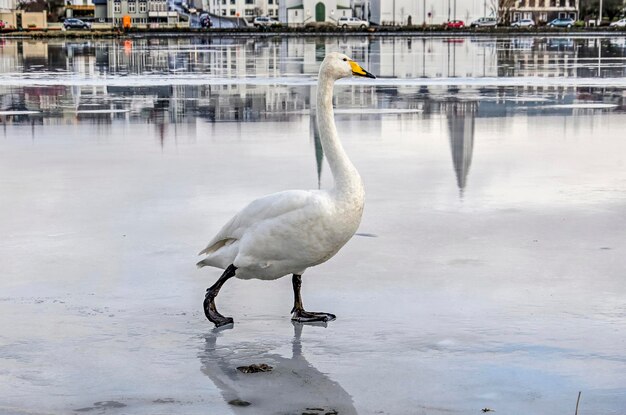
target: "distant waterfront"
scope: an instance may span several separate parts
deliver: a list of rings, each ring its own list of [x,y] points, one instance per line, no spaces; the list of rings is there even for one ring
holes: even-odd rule
[[[0,33],[0,38],[24,37],[43,38],[77,38],[152,36],[257,36],[261,37],[272,36],[549,36],[554,35],[559,36],[622,35],[626,34],[626,28],[611,28],[607,27],[562,29],[542,27],[533,29],[504,27],[498,28],[471,28],[443,30],[440,26],[432,27],[415,26],[411,27],[381,27],[366,29],[350,29],[346,30],[338,27],[326,26],[314,28],[304,27],[300,28],[286,27],[266,29],[249,28],[245,29],[192,29],[188,28],[172,29],[133,29],[125,31],[119,30],[42,30],[8,31]]]

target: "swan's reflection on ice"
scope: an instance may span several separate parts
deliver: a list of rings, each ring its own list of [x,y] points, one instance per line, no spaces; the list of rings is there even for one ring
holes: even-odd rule
[[[351,396],[337,383],[321,372],[307,361],[302,352],[301,337],[304,324],[294,323],[294,335],[292,343],[292,358],[286,358],[275,353],[270,353],[267,345],[252,342],[236,348],[222,347],[218,344],[219,331],[215,331],[205,336],[205,349],[200,355],[203,371],[219,389],[226,402],[250,402],[248,407],[232,406],[233,413],[260,414],[357,414]],[[273,367],[272,372],[243,374],[236,367],[265,363]]]

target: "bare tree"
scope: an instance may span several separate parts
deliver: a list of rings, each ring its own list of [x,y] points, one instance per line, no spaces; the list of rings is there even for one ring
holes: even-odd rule
[[[510,24],[511,10],[516,7],[517,0],[490,0],[490,4],[489,6],[491,13],[497,17],[499,24],[507,26]]]
[[[34,11],[40,11],[45,10],[45,5],[44,1],[32,0],[18,0],[16,6],[17,10]]]

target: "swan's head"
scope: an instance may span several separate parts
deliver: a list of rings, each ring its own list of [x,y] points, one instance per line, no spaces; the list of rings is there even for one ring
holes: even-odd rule
[[[357,76],[371,78],[375,78],[375,76],[365,70],[357,63],[344,54],[333,52],[326,56],[320,68],[320,75],[324,74],[336,80],[354,75]]]

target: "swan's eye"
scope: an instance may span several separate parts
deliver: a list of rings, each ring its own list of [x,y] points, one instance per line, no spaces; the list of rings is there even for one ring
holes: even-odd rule
[[[347,62],[348,59],[346,58],[342,58],[344,59],[342,60]]]

